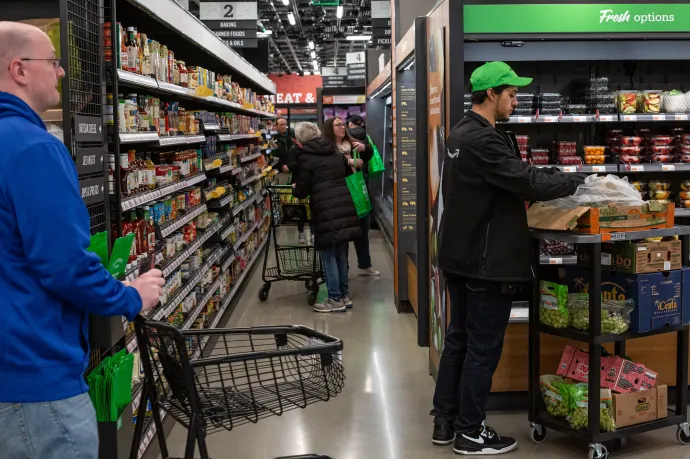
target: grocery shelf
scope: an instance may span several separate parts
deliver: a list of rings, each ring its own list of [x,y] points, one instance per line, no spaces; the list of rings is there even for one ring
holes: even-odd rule
[[[133,4],[170,28],[172,33],[183,36],[210,55],[216,57],[218,61],[253,82],[257,87],[261,88],[269,94],[276,94],[276,85],[272,81],[244,59],[234,50],[229,47],[198,19],[173,0],[128,0]]]
[[[233,244],[233,248],[235,252],[236,251],[246,242],[249,237],[259,226],[259,221],[252,226],[252,227],[247,229],[247,231]]]
[[[171,234],[176,231],[183,226],[188,223],[199,215],[207,210],[206,204],[202,204],[189,210],[181,217],[164,225],[160,228],[162,236],[165,237]]]
[[[245,199],[245,201],[235,205],[232,209],[232,216],[236,216],[249,205],[249,199]]]
[[[235,227],[233,223],[225,228],[219,233],[220,235],[221,240],[223,240],[227,238],[235,229]]]
[[[147,204],[160,198],[185,188],[189,187],[206,180],[206,176],[203,172],[196,175],[167,186],[148,192],[125,198],[121,202],[122,212],[138,206]]]
[[[592,114],[586,115],[572,115],[550,116],[542,115],[538,116],[534,115],[528,116],[511,116],[508,121],[501,122],[498,124],[540,124],[563,123],[571,124],[574,123],[612,123],[635,122],[658,122],[681,121],[688,121],[690,115],[685,113],[660,113],[656,114],[648,113],[635,113],[633,114],[604,114],[597,116]]]
[[[678,217],[690,217],[690,208],[676,208],[675,211],[675,216]]]
[[[136,132],[132,133],[126,132],[120,132],[119,135],[120,143],[123,144],[146,143],[151,142],[158,142],[159,138],[158,133],[152,132]]]
[[[540,264],[545,265],[577,265],[577,255],[564,255],[562,256],[540,256]]]
[[[233,165],[229,164],[228,165],[224,165],[219,168],[219,171],[221,174],[226,173],[231,171],[235,172],[235,171],[239,172],[240,170],[239,168],[235,168]]]
[[[198,302],[197,307],[193,310],[188,319],[183,325],[182,330],[186,330],[190,328],[194,321],[198,316],[201,311],[207,304],[213,296],[213,295],[220,285],[221,277],[217,276],[216,280],[208,287],[206,292],[202,298]]]
[[[261,155],[262,157],[262,153],[257,153],[243,157],[240,158],[240,163],[244,164],[245,163],[252,161],[259,158]]]
[[[168,136],[159,138],[159,146],[167,146],[182,145],[200,143],[207,141],[205,135],[186,135],[184,136]]]
[[[256,181],[262,177],[262,174],[260,173],[250,177],[249,177],[241,181],[241,186],[243,187],[248,185]]]
[[[128,86],[148,89],[175,97],[192,100],[198,103],[205,103],[212,107],[220,108],[226,110],[267,118],[276,118],[278,115],[250,108],[245,107],[238,103],[226,100],[213,96],[208,97],[198,96],[194,89],[186,88],[172,84],[159,81],[154,78],[118,69],[117,73],[118,77],[118,83],[123,86]]]
[[[208,208],[212,210],[218,210],[232,202],[234,198],[233,193],[227,193],[219,198],[213,199],[208,202]]]
[[[211,225],[191,244],[182,252],[178,254],[174,257],[162,268],[163,276],[166,277],[172,273],[176,269],[204,243],[219,229],[222,223],[220,221]]]
[[[686,172],[690,171],[690,163],[640,163],[638,164],[621,164],[620,172]]]
[[[655,122],[678,121],[688,121],[689,115],[685,113],[636,113],[634,114],[620,114],[619,118],[621,122]]]
[[[578,168],[578,172],[593,173],[618,173],[618,165],[614,164],[592,165],[583,164]]]
[[[668,333],[676,333],[688,327],[688,325],[683,325],[663,328],[644,333],[634,333],[629,331],[619,334],[604,334],[597,337],[593,337],[586,331],[579,330],[572,328],[566,328],[562,329],[551,327],[539,321],[536,326],[537,331],[554,336],[561,337],[586,343],[597,344],[601,344],[624,341]]]
[[[637,240],[655,237],[664,237],[686,235],[690,235],[690,226],[679,226],[671,228],[667,228],[639,231],[622,232],[602,234],[588,234],[572,232],[563,232],[532,230],[530,231],[534,239],[544,239],[583,244],[591,244],[612,241],[628,241]]]
[[[138,277],[139,271],[139,265],[126,273],[125,276],[126,281],[133,282]],[[160,264],[163,260],[163,254],[159,251],[155,256],[154,264]],[[147,263],[148,262],[148,258],[142,262]]]
[[[141,459],[157,431],[156,425],[152,417],[146,427],[146,433],[142,437],[142,442],[139,447],[137,458]],[[159,410],[161,422],[165,419],[166,413],[163,409]]]
[[[513,306],[511,309],[511,313],[509,323],[513,324],[518,323],[527,323],[529,320],[529,308],[525,307],[517,307]]]
[[[219,142],[226,142],[245,139],[261,139],[261,136],[256,134],[218,134],[217,136]]]

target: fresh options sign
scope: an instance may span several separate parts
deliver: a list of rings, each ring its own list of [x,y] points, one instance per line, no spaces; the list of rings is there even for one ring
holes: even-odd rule
[[[464,5],[464,33],[469,34],[490,34],[523,33],[528,34],[551,33],[637,33],[690,32],[690,4],[532,4]]]

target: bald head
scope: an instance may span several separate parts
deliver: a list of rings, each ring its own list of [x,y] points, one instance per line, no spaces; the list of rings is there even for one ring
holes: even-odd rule
[[[0,91],[7,92],[20,98],[39,114],[58,105],[60,100],[60,96],[57,90],[58,80],[64,76],[64,71],[61,67],[54,48],[49,37],[37,27],[28,24],[4,21],[0,21],[0,82]]]

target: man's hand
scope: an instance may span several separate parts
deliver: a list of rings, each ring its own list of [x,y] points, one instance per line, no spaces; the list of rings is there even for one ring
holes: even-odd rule
[[[282,172],[286,172],[286,173],[290,171],[289,167],[287,165],[283,165],[282,168]]]
[[[136,289],[140,296],[142,301],[142,307],[141,312],[149,310],[155,307],[159,300],[162,292],[162,288],[165,284],[165,278],[163,278],[161,270],[153,269],[141,275],[133,282],[130,285]]]

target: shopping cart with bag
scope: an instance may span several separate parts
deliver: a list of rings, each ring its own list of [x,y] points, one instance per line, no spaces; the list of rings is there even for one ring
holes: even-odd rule
[[[297,199],[292,194],[292,186],[267,186],[271,208],[271,228],[268,238],[273,240],[276,265],[271,267],[267,266],[270,250],[265,250],[262,277],[264,283],[259,291],[259,300],[267,301],[272,283],[284,280],[304,282],[305,287],[308,291],[307,301],[310,306],[316,303],[320,285],[324,283],[323,268],[319,254],[311,244],[280,244],[278,238],[278,227],[294,227],[300,225],[307,225],[311,220],[311,210],[309,204],[309,199]]]
[[[326,401],[342,392],[345,378],[341,354],[343,345],[341,340],[302,326],[270,326],[232,329],[180,330],[168,324],[151,321],[140,316],[135,319],[135,327],[145,378],[130,457],[136,459],[143,432],[147,405],[150,401],[162,458],[169,459],[168,448],[162,427],[161,412],[165,412],[188,430],[184,459],[193,459],[197,447],[202,459],[209,459],[206,441],[206,435],[248,423],[255,423],[264,418],[275,415],[279,416],[291,409],[304,408],[313,403]],[[280,459],[333,459],[322,455],[287,456]]]

